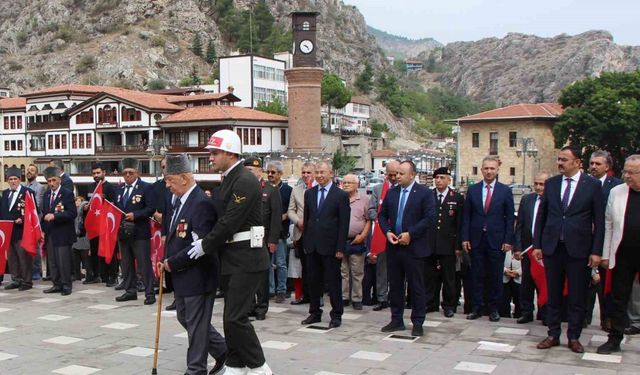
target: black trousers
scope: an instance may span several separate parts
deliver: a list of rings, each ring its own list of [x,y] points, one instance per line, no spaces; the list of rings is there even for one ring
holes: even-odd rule
[[[455,254],[447,255],[435,255],[435,254],[425,259],[425,282],[427,301],[427,306],[438,310],[440,291],[442,289],[442,306],[444,310],[448,310],[455,311],[457,305],[456,294],[456,258]],[[433,303],[429,303],[432,299]]]
[[[54,247],[49,241],[47,247],[47,254],[50,259],[50,263],[51,267],[50,276],[54,286],[63,290],[64,291],[71,291],[72,289],[71,275],[72,271],[72,261],[71,246]]]
[[[119,266],[117,255],[118,248],[116,247],[110,264],[106,264],[104,257],[98,256],[99,237],[96,237],[90,240],[89,266],[87,269],[87,280],[92,280],[98,277],[101,277],[103,282],[107,283],[111,282],[115,283],[118,274]],[[165,275],[170,277],[170,273],[166,273]]]
[[[426,299],[424,275],[424,258],[414,258],[401,249],[391,249],[387,248],[387,275],[389,282],[389,296],[391,315],[391,320],[396,323],[403,323],[403,317],[405,302],[405,278],[409,286],[410,301],[412,310],[411,315],[411,320],[414,326],[420,326],[424,323],[426,312]]]
[[[611,303],[609,297],[604,295],[604,286],[606,282],[607,274],[607,270],[601,267],[598,267],[600,278],[600,282],[596,284],[590,283],[587,293],[586,312],[586,323],[591,324],[593,316],[593,311],[595,306],[596,296],[599,304],[601,325],[603,324],[608,317],[609,319],[609,311]]]
[[[302,236],[296,243],[296,249],[297,253],[300,257],[300,260],[302,268],[303,295],[303,300],[309,300],[310,296],[309,287],[309,278],[307,270],[307,256],[304,251],[303,242]]]
[[[258,285],[268,274],[266,270],[259,272],[239,272],[221,276],[221,288],[224,292],[224,300],[223,325],[228,351],[226,364],[230,367],[244,368],[242,367],[256,368],[262,366],[265,362],[264,354],[259,340],[252,325],[249,320],[248,314],[253,306],[253,302]]]
[[[306,270],[308,277],[310,300],[309,314],[321,318],[323,311],[320,307],[320,302],[323,297],[324,285],[328,283],[330,300],[332,309],[330,313],[331,320],[336,320],[341,321],[343,312],[342,289],[342,280],[340,268],[341,264],[341,260],[332,255],[322,255],[315,252],[306,254],[307,264]]]
[[[561,332],[561,315],[563,300],[563,293],[565,282],[565,276],[568,281],[567,314],[568,326],[567,335],[568,339],[579,339],[583,326],[586,308],[586,294],[588,286],[588,258],[571,258],[567,252],[565,245],[561,242],[557,247],[553,255],[544,255],[544,261],[548,292],[548,300],[546,310],[546,318],[548,326],[548,335],[559,339]]]
[[[265,276],[259,283],[254,300],[254,304],[252,310],[254,313],[264,315],[267,313],[269,305],[269,273],[267,272]],[[271,257],[271,254],[268,255]]]
[[[73,272],[75,280],[79,281],[82,277],[82,267],[83,265],[87,273],[86,277],[89,279],[89,267],[90,269],[89,260],[89,250],[82,250],[73,248],[72,252],[73,262]]]
[[[364,274],[362,285],[363,287],[363,297],[362,301],[363,305],[373,305],[376,300],[376,265],[368,263],[365,259]]]
[[[520,311],[523,316],[527,315],[529,316],[533,316],[534,306],[534,296],[536,288],[532,277],[530,268],[531,266],[530,260],[528,254],[525,254],[521,260],[521,266],[522,274],[521,278],[519,303]]]
[[[616,254],[616,263],[612,273],[611,310],[611,330],[608,338],[618,343],[622,341],[624,329],[629,326],[629,317],[627,311],[630,295],[638,272],[640,272],[640,249],[637,243],[635,248],[627,247],[623,248],[619,248]]]
[[[120,250],[122,255],[122,269],[124,277],[124,288],[127,293],[137,294],[137,279],[135,262],[136,260],[138,269],[142,274],[143,280],[145,287],[145,296],[154,296],[154,285],[153,283],[154,277],[151,266],[150,253],[150,239],[144,240],[136,240],[128,242],[119,241]]]
[[[500,316],[508,318],[519,318],[521,315],[520,300],[520,294],[521,284],[516,283],[512,278],[508,283],[503,283],[503,302],[502,307],[500,311]],[[511,304],[512,300],[515,307],[512,317]]]

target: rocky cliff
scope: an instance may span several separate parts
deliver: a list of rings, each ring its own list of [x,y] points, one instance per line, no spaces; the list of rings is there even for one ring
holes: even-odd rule
[[[0,58],[0,86],[9,86],[15,94],[27,92],[36,88],[64,83],[114,84],[142,89],[147,81],[161,78],[172,83],[188,75],[194,64],[202,77],[211,74],[212,66],[191,52],[190,48],[194,33],[198,33],[203,41],[214,40],[218,56],[230,53],[235,46],[227,44],[213,16],[212,0],[0,0]],[[335,0],[280,0],[266,2],[278,24],[287,29],[291,27],[289,12],[296,10],[315,10],[320,12],[318,37],[319,55],[325,69],[336,72],[349,81],[362,69],[362,61],[370,61],[377,69],[385,65],[382,51],[376,46],[374,38],[367,33],[365,21],[356,8]],[[234,0],[235,7],[242,9],[255,4],[256,0]]]
[[[425,54],[428,58],[428,54],[435,49],[443,47],[441,43],[431,38],[411,39],[391,34],[369,26],[368,31],[371,35],[375,37],[378,44],[387,55],[405,59],[416,58],[418,55]]]

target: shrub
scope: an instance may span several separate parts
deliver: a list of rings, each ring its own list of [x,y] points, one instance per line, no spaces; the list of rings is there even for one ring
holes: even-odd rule
[[[76,66],[76,72],[79,73],[84,73],[93,68],[94,68],[97,62],[95,58],[90,55],[86,55],[81,57]]]

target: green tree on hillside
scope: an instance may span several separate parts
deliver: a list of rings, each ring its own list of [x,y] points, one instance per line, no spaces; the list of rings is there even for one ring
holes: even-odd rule
[[[614,170],[619,173],[627,156],[640,150],[640,70],[628,73],[618,72],[607,72],[596,78],[591,78],[576,82],[564,88],[558,101],[565,109],[553,129],[556,146],[561,146],[568,142],[584,148],[585,164],[591,152],[598,149],[603,149],[610,152],[614,160]]]
[[[364,70],[356,77],[355,86],[363,93],[369,93],[373,87],[373,69],[371,65],[366,61]]]
[[[202,46],[202,42],[200,37],[198,33],[195,33],[193,38],[192,40],[192,44],[191,49],[194,54],[201,57],[203,56]]]
[[[328,111],[328,128],[331,128],[331,107],[339,109],[345,107],[351,99],[352,94],[351,92],[337,75],[332,73],[324,74],[321,84],[321,101],[322,105],[327,105]]]
[[[206,53],[205,57],[206,56],[205,60],[210,64],[214,64],[216,62],[217,54],[216,56],[216,51],[214,43],[212,39],[209,39],[207,46]]]

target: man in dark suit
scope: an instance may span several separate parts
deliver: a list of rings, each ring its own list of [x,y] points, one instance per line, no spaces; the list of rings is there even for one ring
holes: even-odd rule
[[[518,325],[533,321],[534,317],[533,313],[534,309],[534,295],[536,287],[531,275],[529,255],[522,256],[522,252],[531,246],[533,241],[533,237],[534,225],[544,191],[544,185],[549,176],[549,172],[539,172],[534,179],[534,192],[523,196],[521,199],[516,220],[515,235],[514,258],[521,261],[521,265],[522,275],[520,289],[520,307],[521,315],[517,320]],[[538,311],[538,316],[545,322],[543,311]]]
[[[471,321],[482,316],[485,305],[485,276],[487,281],[488,303],[490,321],[495,322],[500,320],[499,310],[502,303],[503,275],[505,252],[511,251],[514,240],[514,204],[512,192],[507,186],[497,181],[497,177],[499,170],[499,160],[493,156],[486,156],[482,162],[483,181],[469,187],[464,205],[464,216],[462,230],[462,248],[471,254],[471,266],[474,294],[474,310],[466,317]]]
[[[435,221],[435,199],[433,193],[427,188],[415,182],[416,171],[415,164],[410,161],[402,161],[397,170],[397,186],[389,190],[383,202],[378,216],[381,228],[387,239],[387,262],[389,285],[389,297],[391,312],[391,322],[382,328],[381,332],[391,332],[405,329],[403,318],[405,299],[405,277],[409,287],[412,307],[411,320],[413,325],[412,336],[422,336],[426,310],[426,300],[424,272],[425,258],[432,254],[430,239],[428,234]]]
[[[547,349],[560,344],[561,324],[560,308],[562,304],[565,276],[568,282],[568,346],[573,352],[580,353],[585,351],[579,340],[584,320],[588,278],[589,272],[587,267],[594,268],[599,265],[603,248],[604,234],[604,206],[602,200],[601,185],[598,180],[581,172],[581,150],[574,146],[564,146],[559,153],[557,162],[560,175],[547,179],[535,226],[533,245],[533,255],[537,260],[544,256],[545,272],[547,281],[548,297],[546,316],[548,327],[548,337],[537,345],[537,349]]]
[[[168,227],[165,245],[165,260],[161,265],[172,274],[177,318],[180,323],[187,331],[189,343],[187,353],[187,374],[206,374],[208,353],[216,359],[216,364],[209,374],[220,374],[223,368],[227,350],[225,340],[211,324],[211,320],[216,290],[219,282],[218,271],[218,258],[213,254],[204,256],[194,260],[189,257],[188,253],[194,240],[204,237],[213,227],[217,219],[215,205],[195,183],[188,157],[184,154],[166,156],[165,178],[166,184],[174,195],[175,200],[172,212],[163,211]]]
[[[0,219],[12,221],[13,227],[11,239],[5,239],[10,241],[7,261],[12,275],[12,283],[5,286],[4,290],[16,289],[23,291],[31,289],[33,284],[32,281],[33,256],[20,246],[22,236],[26,194],[31,194],[35,200],[35,193],[30,189],[21,185],[21,169],[13,166],[7,169],[6,174],[9,186],[2,195],[2,204],[0,204]]]
[[[107,265],[104,258],[98,256],[99,237],[95,237],[90,240],[90,258],[89,267],[87,267],[87,276],[83,284],[92,284],[101,282],[105,282],[107,287],[115,287],[118,270],[118,261],[116,256],[112,258],[111,264]],[[103,194],[103,198],[108,201],[115,204],[116,200],[116,188],[105,179],[106,175],[106,169],[101,162],[92,162],[92,175],[94,182],[89,188],[91,192],[95,191],[97,185],[101,180],[103,183],[102,188]],[[85,205],[85,214],[89,209],[89,205]],[[89,198],[90,200],[93,194],[90,192]]]
[[[592,320],[594,305],[595,307],[596,294],[599,303],[601,328],[605,331],[609,331],[610,327],[610,321],[609,317],[610,303],[604,293],[604,286],[606,282],[607,272],[606,268],[599,266],[593,275],[594,279],[590,284],[587,295],[587,308],[585,320],[585,325],[590,325]],[[607,202],[611,189],[616,186],[622,184],[622,180],[607,174],[612,167],[613,161],[611,156],[608,151],[598,150],[591,154],[590,161],[590,172],[592,176],[600,181],[602,187],[603,203],[606,207]],[[600,282],[593,282],[598,279]]]
[[[64,166],[64,162],[60,159],[52,159],[49,164],[49,166],[51,166],[59,168],[61,172],[60,178],[61,180],[61,186],[66,189],[70,191],[75,193],[74,184],[73,180],[72,180],[68,174],[66,174]]]
[[[272,375],[271,370],[266,362],[260,342],[248,317],[258,285],[265,278],[270,264],[269,257],[263,246],[262,210],[260,185],[256,178],[243,166],[239,157],[242,148],[240,137],[233,131],[224,129],[216,132],[210,137],[207,147],[210,153],[209,159],[213,170],[222,174],[223,181],[219,189],[213,193],[218,208],[218,219],[212,230],[202,239],[195,240],[188,254],[196,259],[206,253],[212,256],[219,255],[221,266],[221,288],[224,292],[225,305],[223,317],[223,323],[228,350],[227,359],[227,374]]]
[[[150,255],[150,230],[149,219],[155,211],[154,204],[154,196],[149,184],[139,179],[138,166],[138,159],[126,158],[122,160],[122,173],[124,177],[125,184],[117,190],[117,205],[124,213],[119,234],[118,242],[122,258],[121,266],[124,280],[123,285],[125,292],[121,296],[116,297],[116,301],[121,302],[131,300],[137,300],[137,289],[136,260],[138,270],[142,275],[145,288],[145,305],[150,305],[156,302],[154,291],[153,277]]]
[[[341,266],[342,257],[345,256],[344,249],[348,235],[350,215],[350,207],[348,194],[336,186],[333,182],[333,168],[329,162],[324,161],[317,164],[315,173],[317,185],[305,191],[304,198],[304,213],[303,220],[305,224],[303,235],[304,250],[307,255],[306,273],[309,277],[309,285],[310,299],[309,316],[300,323],[307,325],[321,321],[322,311],[320,307],[320,301],[323,297],[324,284],[328,283],[331,307],[329,328],[340,327],[343,313]]]
[[[49,188],[43,197],[43,217],[41,225],[43,231],[43,235],[51,269],[50,275],[54,286],[42,292],[47,293],[60,293],[64,296],[71,294],[72,288],[71,274],[72,270],[72,260],[71,247],[76,240],[75,221],[77,214],[77,209],[75,205],[75,198],[73,192],[61,186],[61,170],[56,167],[48,167],[43,172],[48,184]]]
[[[435,311],[439,309],[435,301],[439,300],[440,286],[437,276],[438,264],[442,280],[442,303],[445,317],[453,317],[458,303],[456,289],[456,259],[462,255],[460,233],[462,223],[464,200],[463,196],[450,188],[451,178],[450,170],[445,166],[434,170],[433,176],[435,183],[435,188],[433,192],[436,204],[436,224],[430,228],[431,247],[433,251],[432,255],[426,258],[425,265],[425,271],[427,306]]]

